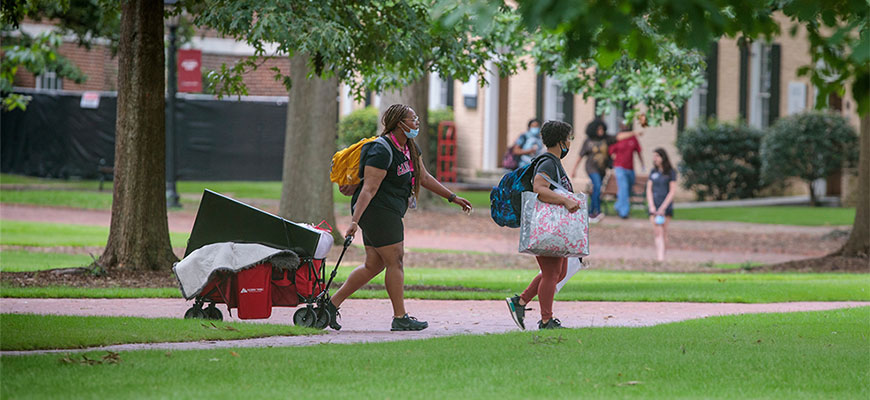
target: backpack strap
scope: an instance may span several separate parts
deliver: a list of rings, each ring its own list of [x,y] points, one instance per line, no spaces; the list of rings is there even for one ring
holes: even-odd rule
[[[545,153],[536,158],[533,162],[533,170],[532,183],[534,180],[534,176],[538,175],[537,168],[541,161],[546,157],[550,157],[556,160],[555,156],[550,153],[546,152]],[[557,188],[565,191],[570,193],[572,192],[564,188],[561,184],[556,182],[545,174],[540,174],[544,179]],[[558,165],[557,164],[556,172],[557,176],[555,177],[561,182],[561,175],[559,171]]]
[[[387,169],[392,163],[392,159],[393,155],[392,146],[389,144],[384,136],[378,136],[373,142],[378,143],[386,148],[389,155]],[[362,181],[364,179],[364,165],[362,161],[363,155],[360,156],[359,175]],[[366,152],[368,151],[369,147],[366,147]]]
[[[379,143],[384,146],[387,150],[389,155],[388,167],[388,169],[390,164],[391,166],[393,153],[392,149],[392,146],[389,144],[384,136],[380,136],[374,141]]]

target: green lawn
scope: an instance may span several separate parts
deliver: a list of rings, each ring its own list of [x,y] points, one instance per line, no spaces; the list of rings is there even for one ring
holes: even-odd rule
[[[306,334],[316,334],[322,332],[315,329],[284,325],[177,319],[169,318],[103,317],[91,316],[87,317],[17,314],[1,314],[0,319],[0,329],[3,333],[0,349],[5,350],[65,349],[102,346],[129,343],[186,342],[205,340],[227,340],[273,336],[288,336]]]
[[[727,221],[772,224],[815,226],[853,225],[855,217],[855,208],[821,207],[781,206],[772,206],[770,207],[733,207],[711,208],[675,209],[675,220]]]
[[[556,299],[564,301],[665,301],[759,303],[800,301],[842,301],[851,300],[870,301],[870,274],[760,274],[701,274],[584,270],[571,279],[557,295]],[[472,270],[405,267],[405,285],[456,286],[485,289],[492,292],[432,291],[406,291],[406,297],[434,299],[502,299],[507,295],[521,292],[538,272],[531,268],[527,270],[479,269]],[[360,298],[386,298],[386,291],[362,291],[353,296]],[[337,280],[344,281],[351,268],[340,268]],[[383,273],[370,282],[383,285]]]
[[[41,206],[58,206],[87,209],[110,209],[112,204],[113,196],[112,191],[84,191],[62,190],[0,190],[0,202],[5,203],[38,205]]]
[[[59,246],[105,246],[108,238],[109,228],[98,226],[52,223],[3,220],[0,223],[0,244],[5,245],[36,246],[42,247]],[[170,232],[170,240],[173,247],[185,247],[190,233]]]
[[[230,181],[179,181],[177,184],[177,190],[183,194],[192,194],[201,195],[205,188],[234,198],[247,199],[268,199],[279,200],[281,193],[281,182],[272,181],[264,182]]]
[[[34,271],[63,268],[87,266],[94,261],[90,255],[37,252],[33,252],[14,250],[5,250],[0,253],[0,272],[11,272]]]
[[[82,365],[82,355],[2,356],[3,378],[0,385],[5,398],[201,398],[205,397],[306,398],[437,398],[464,399],[589,398],[672,399],[679,398],[866,399],[870,394],[870,345],[870,308],[820,312],[726,316],[641,328],[599,328],[569,329],[553,332],[530,332],[349,345],[330,344],[310,347],[248,348],[171,352],[165,350],[120,352],[118,364]],[[87,353],[88,359],[100,359],[106,352]]]
[[[807,301],[870,301],[870,274],[761,274],[749,273],[698,274],[586,270],[578,273],[555,298],[559,301],[614,301],[713,302],[756,303]],[[530,267],[526,270],[478,269],[473,270],[405,267],[405,285],[454,287],[458,290],[437,291],[431,290],[406,290],[405,298],[436,299],[500,300],[511,294],[521,292],[537,272]],[[85,289],[58,287],[46,288],[24,288],[2,287],[0,294],[4,297],[37,298],[90,298],[181,297],[178,288],[150,289],[118,288],[108,289]],[[385,290],[365,290],[354,293],[353,298],[387,298]],[[336,279],[339,283],[345,280],[352,267],[341,267]],[[383,273],[372,280],[371,284],[383,284]],[[477,288],[485,291],[468,291],[461,288]]]
[[[59,189],[72,189],[97,190],[100,183],[96,180],[87,180],[73,179],[69,180],[42,178],[19,175],[7,174],[0,174],[0,185],[16,185],[21,186],[25,185],[32,186],[51,187]],[[104,191],[107,187],[110,194],[111,192],[111,182],[107,182],[104,186]]]

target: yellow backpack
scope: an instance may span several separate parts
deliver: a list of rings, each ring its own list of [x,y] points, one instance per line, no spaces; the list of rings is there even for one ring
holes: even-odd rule
[[[348,147],[335,153],[332,159],[330,176],[330,180],[340,186],[356,185],[361,182],[360,171],[360,164],[363,146],[371,142],[376,142],[386,147],[390,156],[390,160],[388,164],[392,162],[392,151],[389,144],[382,136],[375,136],[369,138],[363,139]]]

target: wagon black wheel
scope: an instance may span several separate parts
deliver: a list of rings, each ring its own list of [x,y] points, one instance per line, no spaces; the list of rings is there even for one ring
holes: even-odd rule
[[[212,320],[222,320],[223,318],[222,314],[220,310],[216,308],[214,303],[210,303],[209,307],[203,310],[203,311],[205,318]]]
[[[314,323],[313,327],[317,329],[325,329],[328,325],[332,315],[329,310],[324,307],[320,307],[315,310],[315,313],[317,317]]]
[[[203,309],[195,305],[186,311],[186,312],[184,316],[185,319],[205,319],[206,315]]]
[[[293,319],[294,325],[298,326],[307,327],[311,327],[314,325],[316,317],[314,310],[308,307],[297,309],[297,311],[294,314]]]

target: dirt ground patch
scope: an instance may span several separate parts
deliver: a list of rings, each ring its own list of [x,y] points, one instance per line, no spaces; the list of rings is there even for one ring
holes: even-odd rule
[[[859,273],[866,273],[870,272],[870,258],[862,257],[825,256],[811,259],[798,260],[768,265],[752,269],[758,272],[836,272]]]

